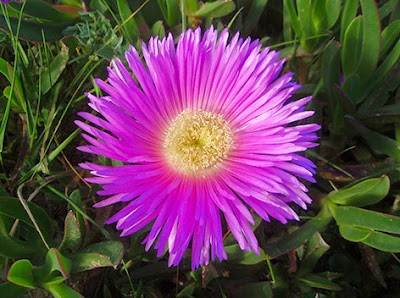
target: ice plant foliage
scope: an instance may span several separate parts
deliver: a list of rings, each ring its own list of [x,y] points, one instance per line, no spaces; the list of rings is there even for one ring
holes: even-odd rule
[[[143,44],[144,63],[133,46],[125,53],[130,72],[119,59],[115,59],[109,71],[108,82],[97,79],[96,83],[108,95],[99,97],[89,94],[90,106],[103,117],[84,112],[79,115],[90,123],[76,122],[87,134],[82,134],[89,144],[78,149],[83,151],[121,161],[125,164],[115,167],[86,163],[80,165],[97,177],[87,178],[89,182],[104,185],[98,194],[107,197],[94,206],[101,207],[116,203],[127,202],[123,208],[108,220],[108,224],[116,222],[122,236],[131,235],[151,223],[151,229],[144,241],[147,251],[154,243],[160,257],[168,247],[170,265],[177,265],[191,246],[192,269],[206,264],[217,257],[222,260],[227,258],[223,243],[224,221],[242,249],[259,253],[258,242],[251,228],[254,221],[250,209],[269,222],[271,217],[285,224],[289,220],[298,220],[298,215],[287,205],[292,202],[304,208],[312,200],[306,195],[307,189],[299,178],[313,182],[314,164],[298,153],[316,145],[318,124],[295,125],[294,122],[310,117],[314,112],[304,110],[311,97],[293,101],[290,96],[301,86],[292,81],[293,73],[281,75],[284,60],[278,60],[279,53],[263,49],[258,41],[242,40],[237,33],[230,40],[227,29],[219,33],[211,27],[202,35],[201,29],[189,30],[181,35],[176,46],[171,35],[164,39],[152,38],[147,45]]]

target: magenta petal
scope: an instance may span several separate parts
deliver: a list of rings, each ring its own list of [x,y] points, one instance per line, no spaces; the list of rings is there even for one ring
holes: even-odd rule
[[[116,57],[108,71],[108,80],[95,79],[96,84],[108,95],[101,97],[88,94],[89,106],[100,115],[84,112],[78,113],[84,120],[74,122],[84,131],[82,135],[88,144],[77,148],[82,151],[120,161],[119,166],[105,166],[87,162],[79,165],[95,177],[85,178],[88,182],[103,185],[98,194],[107,197],[93,206],[97,208],[119,203],[125,205],[106,222],[115,224],[123,237],[150,226],[150,231],[143,241],[146,251],[154,245],[160,258],[167,250],[169,254],[168,266],[177,265],[191,247],[191,264],[193,270],[216,259],[228,259],[223,242],[224,220],[241,249],[259,254],[258,242],[252,229],[255,214],[268,222],[273,218],[284,224],[291,220],[300,220],[291,207],[294,203],[304,209],[311,203],[304,181],[314,182],[315,164],[301,154],[306,150],[317,145],[319,124],[303,124],[314,112],[305,110],[311,96],[291,101],[292,96],[301,86],[292,81],[293,73],[281,74],[284,63],[278,52],[262,49],[258,40],[242,39],[237,32],[230,40],[228,30],[218,31],[211,27],[202,34],[201,29],[185,31],[175,46],[172,34],[161,40],[157,37],[142,45],[143,60],[133,46],[125,53],[126,64]],[[185,111],[200,111],[221,117],[229,126],[232,144],[227,153],[209,168],[188,174],[171,162],[165,139],[177,117]]]

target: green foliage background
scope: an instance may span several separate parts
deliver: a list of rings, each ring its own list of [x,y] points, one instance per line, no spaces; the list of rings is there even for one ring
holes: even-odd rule
[[[56,297],[363,297],[396,297],[400,291],[400,62],[400,0],[220,0],[214,1],[182,0],[64,0],[56,1],[27,0],[0,5],[0,120],[0,297],[42,297],[49,295]],[[82,180],[90,174],[76,166],[79,162],[93,158],[74,149],[82,142],[79,129],[73,124],[77,111],[87,109],[84,92],[102,93],[94,83],[94,77],[106,78],[106,68],[114,56],[121,57],[131,44],[138,48],[152,36],[163,37],[170,32],[176,38],[188,28],[213,26],[219,30],[227,27],[231,33],[240,32],[242,37],[258,38],[263,45],[278,50],[287,61],[284,72],[292,71],[303,88],[296,92],[296,98],[312,94],[314,99],[308,106],[317,112],[310,121],[321,124],[320,146],[305,153],[318,164],[316,184],[309,186],[313,202],[308,211],[298,210],[301,220],[284,226],[276,222],[266,223],[258,219],[254,227],[261,246],[261,256],[241,251],[228,230],[224,238],[228,259],[191,272],[189,252],[178,268],[168,268],[165,256],[157,260],[154,251],[145,252],[141,243],[148,229],[121,239],[113,227],[103,225],[115,207],[93,209],[96,189]],[[116,161],[100,158],[102,164],[117,165]]]

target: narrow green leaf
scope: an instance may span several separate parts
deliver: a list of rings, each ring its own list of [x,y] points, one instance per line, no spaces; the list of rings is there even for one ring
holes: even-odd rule
[[[340,291],[342,288],[340,286],[333,282],[328,279],[322,277],[318,275],[312,274],[307,274],[297,279],[305,283],[314,288],[324,289],[334,291]]]
[[[125,35],[130,41],[130,42],[134,44],[137,40],[139,36],[139,31],[138,27],[134,18],[132,18],[128,21],[127,21],[130,16],[131,16],[132,12],[130,8],[129,4],[127,0],[117,0],[118,8],[119,13],[123,24],[122,28]]]
[[[180,291],[176,296],[177,298],[182,297],[193,297],[192,295],[196,287],[196,282],[192,282]]]
[[[289,15],[291,24],[298,38],[301,38],[302,36],[302,28],[301,24],[298,19],[296,13],[295,8],[293,2],[293,0],[284,0],[284,4],[287,10],[288,14]]]
[[[337,206],[333,204],[330,204],[330,209],[338,225],[348,225],[361,228],[379,231],[396,234],[400,234],[400,217],[368,210],[356,207],[344,206]]]
[[[363,36],[362,47],[358,67],[357,65],[356,73],[359,75],[362,82],[365,83],[376,67],[378,62],[381,43],[380,40],[381,35],[380,22],[378,11],[376,4],[374,0],[360,0],[362,10],[363,14]]]
[[[46,94],[56,83],[59,78],[64,70],[68,62],[69,58],[69,50],[64,43],[61,43],[61,49],[48,68],[44,70],[40,77],[41,81],[42,95]]]
[[[82,236],[81,229],[79,223],[72,210],[70,210],[65,219],[64,237],[63,238],[62,242],[59,247],[60,252],[71,251],[78,249],[79,247],[82,243]]]
[[[248,252],[241,249],[238,244],[227,246],[225,248],[228,258],[231,262],[246,265],[251,265],[259,263],[263,261],[265,261],[265,253],[260,247],[260,255],[257,255],[253,252]]]
[[[342,66],[343,72],[346,78],[351,74],[356,71],[357,66],[359,63],[362,46],[363,26],[362,28],[363,19],[362,15],[352,20],[347,29],[345,33],[343,41],[342,55]]]
[[[58,23],[63,21],[67,21],[72,19],[78,16],[78,14],[68,13],[63,12],[58,10],[49,4],[43,1],[39,0],[25,0],[25,4],[23,12],[24,14],[43,21]],[[22,3],[15,2],[11,2],[9,5],[14,9],[20,13],[22,7]]]
[[[341,21],[340,42],[343,46],[345,35],[345,33],[348,29],[348,27],[353,20],[356,16],[358,5],[358,0],[345,0],[342,15]]]
[[[13,100],[12,103],[13,107],[21,110],[25,110],[25,99],[22,84],[20,79],[17,75],[14,80],[14,89],[13,93],[15,97],[16,100]],[[0,73],[2,73],[7,79],[10,83],[11,84],[13,80],[14,76],[12,65],[0,57]]]
[[[291,21],[290,15],[287,6],[287,0],[286,0],[284,1],[283,2],[283,34],[284,40],[285,42],[290,41],[292,41],[293,37],[293,35]],[[292,0],[288,0],[290,1]]]
[[[196,12],[192,14],[192,16],[202,18],[211,18],[211,19],[225,16],[233,12],[235,8],[235,4],[233,1],[229,0],[219,0],[217,1],[204,3]]]
[[[257,25],[268,1],[269,0],[253,0],[250,7],[249,11],[245,19],[243,26],[242,32],[241,33],[246,36],[250,34]]]
[[[392,22],[398,20],[400,20],[400,0],[397,0],[397,1],[391,12],[389,21]]]
[[[371,205],[376,203],[380,201],[388,194],[390,186],[390,182],[388,176],[385,175],[381,177],[365,180],[349,188],[344,188],[337,191],[332,192],[326,197],[331,201],[337,204],[342,205],[348,205],[361,207]]]
[[[164,17],[167,23],[170,27],[174,26],[178,20],[180,16],[180,12],[178,4],[178,1],[174,0],[159,0],[157,1]]]
[[[352,117],[346,117],[347,119],[366,141],[371,148],[377,152],[381,152],[391,157],[397,161],[400,161],[400,153],[399,144],[394,140],[376,132],[372,131],[364,126]]]
[[[398,4],[399,0],[390,0],[385,3],[379,8],[379,14],[382,20],[391,14],[396,7],[396,4]]]
[[[28,260],[26,259],[22,259],[24,260],[19,260],[14,263],[13,264],[9,270],[7,275],[7,279],[11,282],[17,285],[28,288],[33,289],[35,288],[33,275],[32,270],[33,272],[33,267],[32,263]]]
[[[390,48],[398,39],[400,32],[400,20],[391,23],[384,29],[381,36],[382,44],[380,55],[382,58]]]

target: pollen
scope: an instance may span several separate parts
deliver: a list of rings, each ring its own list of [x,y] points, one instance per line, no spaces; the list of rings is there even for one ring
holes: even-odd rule
[[[171,166],[178,171],[187,174],[204,174],[204,172],[215,167],[225,159],[233,143],[233,135],[228,122],[223,119],[222,115],[201,110],[192,110],[186,109],[179,114],[171,123],[166,133],[163,145],[167,159]]]

